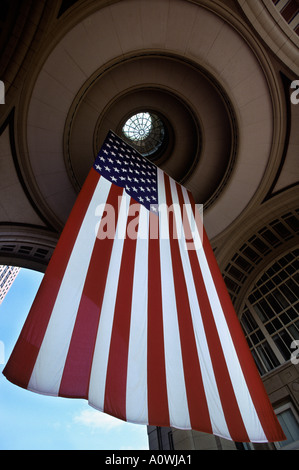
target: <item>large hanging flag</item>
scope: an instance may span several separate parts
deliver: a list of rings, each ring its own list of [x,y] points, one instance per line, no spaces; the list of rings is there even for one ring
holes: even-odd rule
[[[20,336],[4,371],[4,375],[12,382],[29,390],[48,395],[87,399],[93,407],[129,422],[203,431],[236,441],[262,442],[283,440],[284,436],[276,418],[256,368],[228,294],[191,193],[110,131],[80,193],[60,238]]]

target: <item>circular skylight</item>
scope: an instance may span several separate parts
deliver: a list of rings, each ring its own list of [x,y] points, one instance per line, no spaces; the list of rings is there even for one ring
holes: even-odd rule
[[[164,142],[165,134],[165,129],[162,121],[158,116],[149,112],[139,112],[139,113],[132,115],[125,123],[122,128],[122,133],[125,140],[140,153],[145,156],[154,155]]]

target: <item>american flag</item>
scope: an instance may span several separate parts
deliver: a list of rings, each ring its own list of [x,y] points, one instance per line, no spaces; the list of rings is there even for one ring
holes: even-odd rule
[[[100,174],[112,183],[125,188],[126,193],[130,196],[137,202],[145,206],[149,210],[157,211],[158,197],[157,172],[157,167],[147,159],[143,157],[134,149],[118,138],[114,134],[110,132],[95,162],[94,167]]]
[[[222,278],[191,193],[110,131],[80,193],[60,238],[20,336],[3,373],[14,384],[42,394],[87,399],[91,405],[99,410],[129,422],[203,431],[239,442],[281,441],[284,437],[254,363]],[[160,210],[161,206],[172,210]]]

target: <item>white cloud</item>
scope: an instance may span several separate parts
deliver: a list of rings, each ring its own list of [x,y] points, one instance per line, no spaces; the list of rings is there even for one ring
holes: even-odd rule
[[[95,429],[95,428],[104,430],[109,431],[112,429],[123,427],[128,424],[118,419],[97,410],[93,409],[85,409],[78,414],[74,417],[74,421],[79,424],[87,426]]]
[[[94,437],[96,434],[99,443],[95,445],[99,448],[104,449],[137,450],[148,450],[148,439],[146,426],[126,422],[99,411],[89,406],[87,409],[82,409],[73,416],[73,423],[83,427],[77,430],[78,435],[84,435],[88,434],[83,428],[84,427],[89,430],[89,435]]]

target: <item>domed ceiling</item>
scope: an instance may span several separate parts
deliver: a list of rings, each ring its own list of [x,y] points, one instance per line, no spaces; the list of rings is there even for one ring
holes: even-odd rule
[[[24,192],[32,203],[12,210],[8,217],[9,202],[0,204],[0,215],[7,225],[21,222],[35,228],[31,236],[52,240],[48,245],[54,245],[109,128],[121,136],[124,124],[129,117],[142,112],[154,114],[161,120],[167,134],[162,151],[155,153],[154,162],[175,179],[192,191],[197,203],[204,204],[204,223],[210,239],[221,236],[240,220],[253,204],[265,197],[281,162],[281,151],[286,135],[285,115],[286,111],[284,91],[280,79],[266,53],[250,27],[223,1],[154,0],[90,1],[77,1],[61,15],[61,2],[46,2],[47,8],[43,13],[44,31],[37,30],[42,37],[35,50],[31,50],[30,72],[25,73],[19,94],[11,106],[10,130],[3,124],[0,144],[3,153],[11,156],[22,179],[20,201],[24,199]]]

